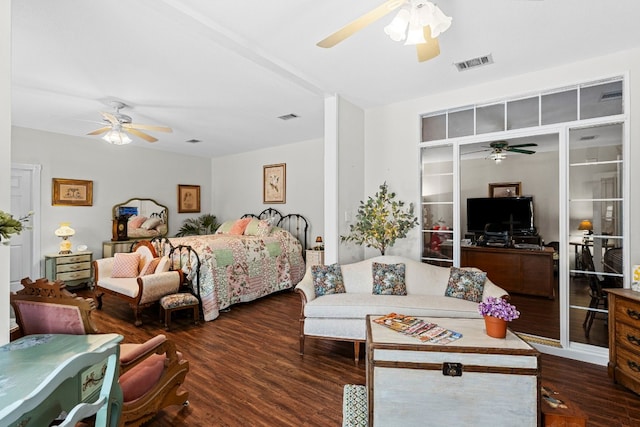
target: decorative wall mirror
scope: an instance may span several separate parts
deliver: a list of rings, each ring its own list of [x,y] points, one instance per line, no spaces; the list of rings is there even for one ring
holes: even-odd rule
[[[168,233],[168,208],[152,199],[144,198],[134,198],[126,201],[126,202],[114,205],[112,210],[113,228],[112,232],[113,234],[112,241],[118,241],[132,239],[149,239],[160,236],[166,236]]]

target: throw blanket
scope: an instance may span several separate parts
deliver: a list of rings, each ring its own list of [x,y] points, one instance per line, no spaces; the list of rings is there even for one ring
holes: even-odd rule
[[[198,253],[201,262],[200,275],[200,285],[204,316],[207,321],[217,318],[220,311],[236,303],[251,301],[278,291],[294,287],[304,277],[305,269],[301,243],[288,231],[275,227],[267,237],[221,234],[175,238],[168,239],[174,245],[189,245]],[[195,277],[193,268],[185,267],[185,273],[190,280]]]

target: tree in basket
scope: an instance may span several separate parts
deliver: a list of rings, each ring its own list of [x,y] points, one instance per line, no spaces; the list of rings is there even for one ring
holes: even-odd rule
[[[380,191],[375,193],[374,197],[369,197],[366,203],[361,201],[357,212],[355,224],[350,225],[350,233],[346,236],[340,236],[342,242],[353,242],[377,249],[384,255],[387,248],[393,246],[397,239],[405,238],[410,230],[418,224],[418,220],[414,215],[413,203],[410,203],[408,208],[404,209],[405,202],[394,200],[396,195],[394,192],[389,192],[386,182],[379,186]]]

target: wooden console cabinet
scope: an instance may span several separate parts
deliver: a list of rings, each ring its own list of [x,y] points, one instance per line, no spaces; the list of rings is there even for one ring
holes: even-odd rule
[[[476,267],[486,272],[490,280],[510,293],[513,293],[554,298],[555,292],[553,249],[545,247],[541,250],[516,249],[508,248],[472,246],[463,246],[461,250],[461,267]]]
[[[608,374],[616,382],[640,394],[640,293],[629,289],[608,288],[609,316],[609,353]]]

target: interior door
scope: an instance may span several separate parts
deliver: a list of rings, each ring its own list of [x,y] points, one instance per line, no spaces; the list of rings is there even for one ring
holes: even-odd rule
[[[33,224],[29,223],[23,230],[21,234],[12,236],[10,240],[10,290],[13,292],[22,288],[20,284],[21,279],[27,277],[38,278],[39,274],[38,262],[35,258],[34,252],[35,244]],[[34,203],[34,196],[33,192],[35,175],[33,167],[12,167],[11,182],[11,212],[15,218],[22,217],[35,210]]]

